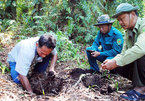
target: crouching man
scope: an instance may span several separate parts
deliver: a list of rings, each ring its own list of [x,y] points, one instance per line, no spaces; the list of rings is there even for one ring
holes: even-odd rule
[[[112,25],[114,21],[110,20],[110,17],[106,14],[99,16],[98,19],[98,23],[94,25],[100,28],[99,29],[99,30],[96,37],[94,42],[93,43],[91,47],[87,47],[86,51],[88,59],[90,66],[90,71],[99,71],[99,67],[96,61],[97,60],[101,62],[105,61],[107,59],[111,59],[121,52],[123,44],[123,40],[122,33],[118,30],[112,26]],[[103,48],[99,49],[100,45]]]
[[[45,72],[47,67],[48,67],[49,61],[50,59],[51,61],[51,65],[50,63],[49,71],[51,71],[55,72],[54,70],[55,64],[57,60],[57,52],[55,48],[56,46],[56,39],[51,35],[43,35],[40,37],[36,37],[20,41],[21,42],[17,43],[15,47],[11,50],[8,55],[8,59],[7,59],[9,63],[10,67],[11,71],[10,69],[11,76],[13,81],[18,84],[22,84],[23,88],[30,92],[33,92],[31,86],[27,77],[28,71],[29,73],[30,67],[32,67],[33,65],[34,69],[33,70],[39,73]]]
[[[122,52],[112,59],[108,60],[105,60],[102,65],[102,69],[113,70],[115,71],[124,77],[128,78],[128,79],[132,80],[133,86],[134,84],[134,89],[128,91],[120,96],[120,97],[125,99],[128,100],[136,101],[145,100],[145,19],[138,17],[137,11],[138,9],[138,7],[134,7],[130,4],[126,3],[121,3],[116,9],[116,13],[113,17],[118,19],[120,25],[126,30],[125,39]]]

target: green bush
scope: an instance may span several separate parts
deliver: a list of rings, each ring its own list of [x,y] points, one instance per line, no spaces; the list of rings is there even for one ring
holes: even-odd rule
[[[120,3],[127,2],[140,7],[139,13],[142,17],[144,13],[143,11],[143,7],[145,2],[141,0],[134,0],[130,1],[126,0],[60,0],[28,0],[26,3],[26,0],[19,0],[16,2],[15,0],[9,1],[11,0],[2,0],[0,3],[0,10],[2,18],[2,22],[4,22],[2,25],[1,29],[2,31],[14,29],[13,30],[22,35],[28,36],[32,36],[37,35],[37,33],[41,31],[43,32],[47,32],[51,30],[56,33],[60,29],[63,33],[67,33],[68,38],[72,40],[74,40],[74,42],[87,43],[92,43],[97,33],[97,28],[92,25],[96,23],[97,17],[103,14],[107,13],[111,16],[115,13],[115,9]],[[16,14],[15,19],[8,19],[12,17],[10,17],[7,19],[4,18],[4,16],[14,16],[10,13],[4,11],[10,10],[15,11],[16,8]],[[6,20],[16,20],[16,23],[13,25],[8,24]],[[117,21],[117,23],[113,25],[122,31],[122,30]],[[12,9],[7,9],[10,8]]]

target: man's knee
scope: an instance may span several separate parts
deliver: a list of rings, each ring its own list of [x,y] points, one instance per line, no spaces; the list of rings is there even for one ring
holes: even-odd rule
[[[16,71],[12,70],[11,71],[11,75],[12,79],[15,83],[20,84],[20,80],[18,78],[19,75]]]

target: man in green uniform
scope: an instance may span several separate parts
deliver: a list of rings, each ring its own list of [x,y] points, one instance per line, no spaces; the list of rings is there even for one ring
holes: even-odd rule
[[[125,93],[120,96],[121,97],[128,100],[136,100],[145,99],[145,19],[143,19],[137,16],[137,12],[138,7],[134,7],[131,5],[127,3],[123,3],[119,5],[116,10],[116,14],[112,17],[117,18],[117,19],[122,27],[126,30],[124,44],[122,52],[112,59],[104,61],[101,65],[103,69],[112,70],[114,69],[116,72],[125,77],[131,80],[132,80],[132,82],[135,87],[134,89],[129,91]]]

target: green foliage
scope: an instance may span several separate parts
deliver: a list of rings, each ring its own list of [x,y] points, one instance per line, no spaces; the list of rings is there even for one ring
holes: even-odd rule
[[[14,19],[16,15],[16,4],[15,0],[1,0],[0,3],[0,18],[5,19],[3,18],[7,18]]]
[[[0,12],[2,16],[12,16],[12,14],[7,12],[7,14],[4,14],[7,9],[10,8],[14,13],[14,9],[16,9],[16,17],[15,15],[16,22],[13,26],[8,24],[6,20],[12,20],[10,19],[2,19],[4,23],[3,22],[1,31],[5,31],[5,29],[10,30],[11,30],[11,28],[21,35],[32,36],[37,35],[38,32],[47,32],[51,30],[52,31],[56,32],[60,30],[65,33],[66,33],[69,39],[74,40],[74,42],[88,43],[92,43],[96,35],[98,30],[97,28],[92,25],[96,23],[97,17],[101,15],[101,14],[108,13],[111,17],[115,12],[116,7],[121,3],[126,2],[127,2],[140,7],[139,13],[142,17],[143,15],[143,1],[141,0],[134,0],[130,1],[126,0],[16,0],[4,0],[0,1]],[[114,25],[116,27],[120,30],[122,31],[121,27],[119,25],[117,21]],[[11,26],[10,29],[6,29],[10,26]]]
[[[16,20],[3,19],[5,20],[0,20],[1,25],[0,26],[0,31],[2,32],[10,30],[15,30],[16,28],[16,26],[14,26],[16,22],[14,21]]]
[[[125,0],[1,0],[0,3],[0,31],[3,32],[8,31],[12,31],[16,33],[15,37],[19,37],[20,38],[19,42],[22,39],[26,39],[28,37],[36,36],[51,31],[55,32],[58,38],[57,41],[60,61],[73,60],[77,60],[78,64],[83,68],[86,64],[86,62],[83,55],[81,55],[80,51],[81,47],[80,43],[83,43],[83,45],[90,44],[94,41],[94,39],[97,34],[98,28],[94,26],[93,26],[97,21],[98,16],[99,16],[106,13],[112,16],[115,12],[116,7],[121,3],[126,2],[136,5],[140,7],[139,13],[142,17],[144,13],[143,10],[143,5],[144,1],[140,0],[129,0],[131,1]],[[117,27],[120,31],[124,31],[121,27],[117,21],[116,20],[113,26]]]
[[[108,70],[106,70],[102,72],[102,77],[108,77],[108,79],[110,79],[110,75],[106,74],[108,73]]]
[[[119,88],[119,85],[117,81],[115,84],[116,91],[118,92]]]
[[[79,53],[80,51],[80,46],[76,44],[75,44],[71,41],[69,40],[68,36],[63,33],[64,32],[59,31],[56,33],[57,37],[57,47],[56,47],[58,51],[59,54],[58,55],[59,59],[60,57],[59,61],[75,60],[77,60],[78,63],[80,63],[80,61],[82,58],[81,54]]]
[[[0,61],[0,67],[2,74],[3,74],[10,71],[9,68],[5,65],[3,65]]]

